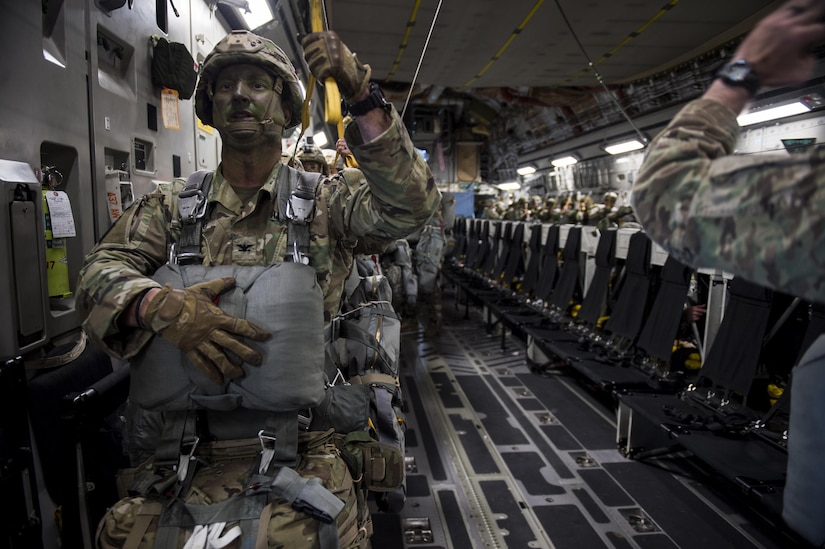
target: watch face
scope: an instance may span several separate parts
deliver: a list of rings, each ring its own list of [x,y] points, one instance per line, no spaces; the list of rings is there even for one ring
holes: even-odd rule
[[[727,77],[735,81],[744,81],[747,77],[750,72],[750,67],[744,63],[740,62],[736,62],[728,66]]]

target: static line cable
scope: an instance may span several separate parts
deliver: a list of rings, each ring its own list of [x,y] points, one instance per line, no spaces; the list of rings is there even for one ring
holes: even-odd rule
[[[577,35],[574,29],[568,19],[559,1],[560,0],[554,0],[557,7],[566,25],[578,46],[588,63],[588,65],[593,71],[596,78],[599,83],[608,94],[614,104],[625,119],[638,136],[642,144],[647,144],[648,140],[632,120],[618,100],[612,90],[606,84],[602,76],[599,72]]]
[[[625,46],[642,34],[646,30],[655,22],[678,4],[679,0],[669,0],[668,3],[661,7],[659,11],[651,18],[632,32],[620,43],[612,49],[604,54],[592,64],[598,65],[605,61],[610,57],[614,55]],[[586,67],[567,79],[561,82],[561,84],[574,81],[589,71],[591,67]]]
[[[329,23],[328,16],[325,4],[325,0],[321,0],[321,13],[323,17],[323,26],[324,30],[329,30],[330,27]]]
[[[403,119],[416,81],[433,31],[435,25],[438,17],[443,0],[439,0],[428,34],[411,83],[401,114],[401,118]]]

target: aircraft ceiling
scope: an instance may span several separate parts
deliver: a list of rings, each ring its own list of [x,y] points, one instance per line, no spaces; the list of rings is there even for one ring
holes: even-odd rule
[[[783,3],[779,0],[415,0],[325,0],[328,25],[373,69],[373,76],[400,110],[405,109],[405,119],[420,147],[451,134],[452,139],[490,143],[498,156],[519,156],[618,125],[634,131],[628,121],[698,96],[743,35],[761,18]],[[270,0],[280,32],[302,31],[308,19],[305,0]],[[278,17],[292,19],[278,23]]]

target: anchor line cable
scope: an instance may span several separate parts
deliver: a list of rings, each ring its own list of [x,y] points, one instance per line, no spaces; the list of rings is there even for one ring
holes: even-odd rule
[[[559,0],[554,0],[556,5],[565,24],[571,33],[572,36],[588,63],[588,67],[593,71],[594,75],[601,86],[608,94],[611,100],[627,122],[638,136],[641,142],[646,145],[648,140],[636,125],[621,104],[613,91],[606,84],[601,74],[596,67],[596,65],[585,49],[562,7]],[[671,0],[671,7],[679,0]],[[603,61],[607,56],[603,56],[600,61]]]
[[[427,51],[429,42],[440,11],[443,0],[439,0],[438,4],[435,11],[432,22],[429,29],[425,43],[423,48],[406,98],[404,104],[401,114],[401,118],[403,119],[416,81],[426,52]]]

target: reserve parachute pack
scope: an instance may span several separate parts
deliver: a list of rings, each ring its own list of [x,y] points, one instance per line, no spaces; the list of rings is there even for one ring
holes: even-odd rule
[[[179,349],[157,336],[131,364],[130,417],[138,417],[144,428],[142,446],[154,449],[144,462],[118,476],[121,498],[100,522],[97,537],[99,547],[200,547],[231,543],[246,547],[314,546],[323,549],[367,547],[373,530],[361,478],[386,479],[393,463],[383,467],[383,450],[373,438],[359,442],[360,433],[336,433],[331,429],[309,432],[298,429],[309,410],[324,403],[326,397],[323,307],[323,296],[313,268],[308,265],[309,228],[319,174],[303,173],[283,166],[278,183],[277,215],[287,222],[290,253],[284,262],[268,266],[234,266],[204,267],[200,253],[200,235],[212,173],[196,172],[179,196],[182,231],[172,255],[180,261],[167,264],[156,273],[155,280],[180,288],[219,277],[233,276],[237,286],[219,297],[217,305],[230,315],[244,318],[280,336],[255,344],[265,359],[260,367],[244,366],[246,376],[219,386],[205,377]]]
[[[354,470],[364,470],[366,487],[376,493],[376,501],[380,510],[397,512],[403,507],[406,489],[404,463],[406,425],[400,383],[400,347],[401,321],[392,306],[392,291],[386,277],[380,273],[378,263],[372,256],[357,256],[346,285],[344,304],[339,315],[333,318],[327,329],[327,374],[330,380],[324,400],[313,415],[312,430],[334,429],[338,433],[345,434],[344,445],[349,448],[362,447],[364,452],[343,452],[346,459],[363,457],[365,468],[356,464]]]

